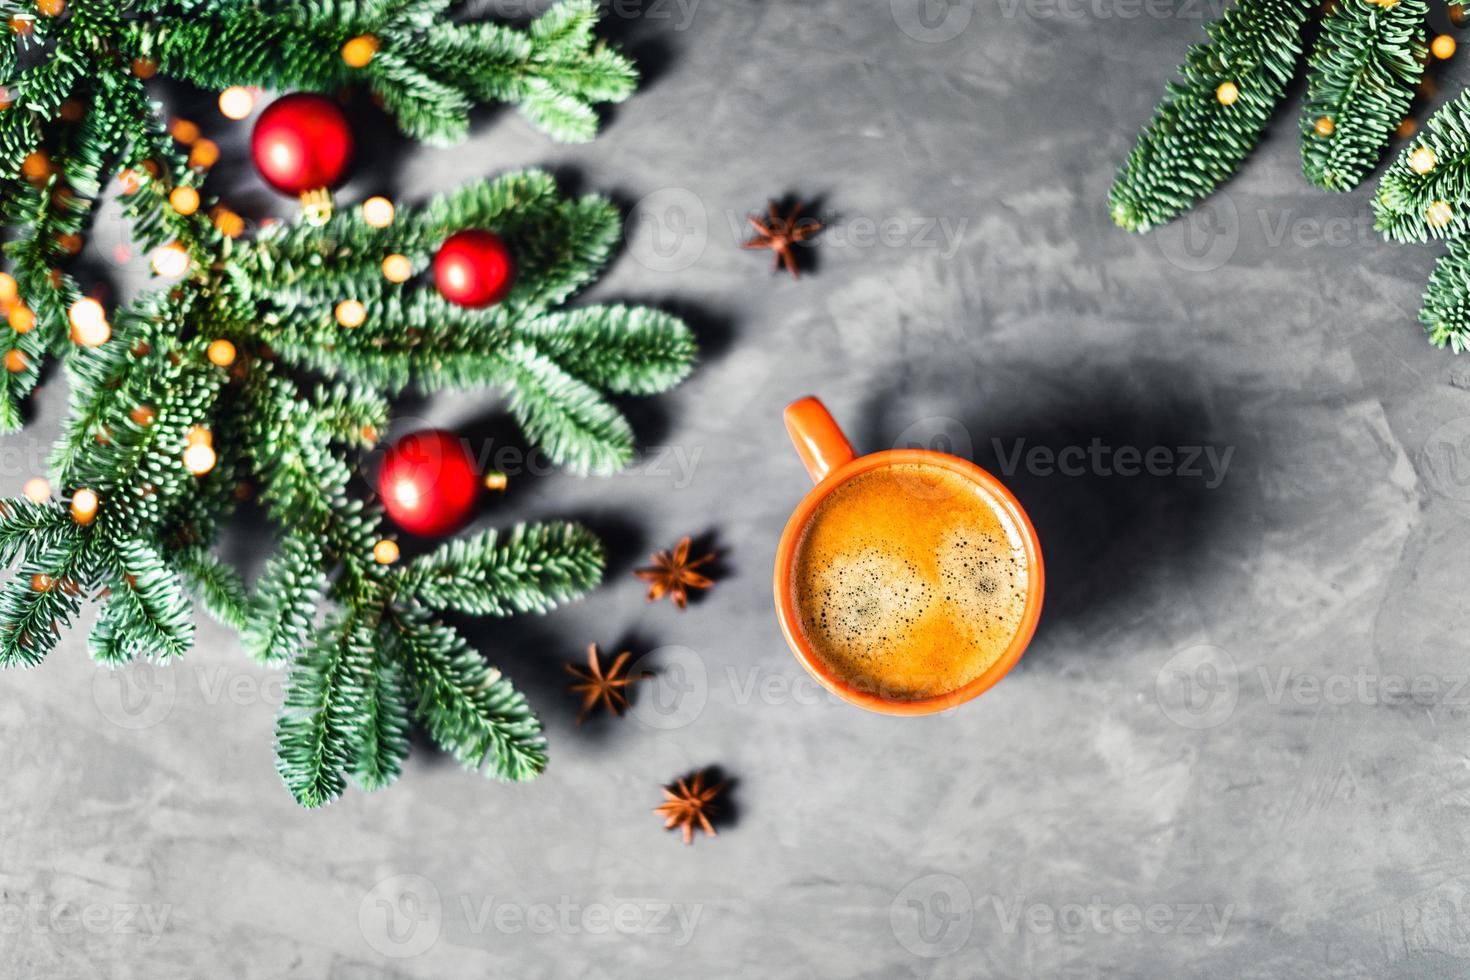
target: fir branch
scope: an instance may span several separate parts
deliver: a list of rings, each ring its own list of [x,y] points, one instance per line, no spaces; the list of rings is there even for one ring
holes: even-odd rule
[[[389,406],[386,399],[374,391],[350,388],[341,383],[328,386],[319,386],[313,397],[312,426],[332,440],[356,448],[369,448],[387,428],[389,419]]]
[[[435,742],[469,769],[483,770],[500,779],[520,781],[535,777],[546,767],[545,742],[539,722],[523,698],[497,670],[490,669],[476,651],[469,648],[455,630],[409,609],[393,613],[390,636],[414,691],[414,712]]]
[[[531,320],[519,334],[572,375],[597,389],[618,394],[650,394],[670,389],[683,380],[692,369],[698,348],[688,327],[679,318],[651,308],[618,306],[583,308],[553,313]]]
[[[1462,238],[1449,240],[1447,253],[1439,259],[1428,282],[1419,316],[1420,322],[1425,326],[1431,344],[1440,348],[1448,347],[1458,354],[1470,349],[1470,242]]]
[[[1221,19],[1208,26],[1209,42],[1192,45],[1180,70],[1182,80],[1168,83],[1165,96],[1114,182],[1109,198],[1112,219],[1123,228],[1141,232],[1165,223],[1215,191],[1236,169],[1256,144],[1296,67],[1301,50],[1301,27],[1316,5],[1308,0],[1238,0]],[[1227,82],[1239,93],[1233,104],[1225,104],[1216,93]]]
[[[332,92],[356,81],[364,82],[406,135],[442,146],[461,141],[468,131],[468,113],[476,102],[511,102],[554,139],[576,143],[591,139],[597,130],[596,104],[624,101],[633,90],[638,75],[628,59],[596,42],[592,32],[600,13],[595,0],[565,0],[523,31],[487,24],[437,21],[412,5],[221,4],[207,15],[167,13],[121,25],[118,41],[127,56],[152,58],[164,73],[212,90],[238,84],[281,90]],[[373,37],[378,47],[366,67],[350,68],[338,54],[348,39],[364,35]]]
[[[306,646],[316,607],[326,588],[326,577],[322,567],[325,562],[324,552],[314,534],[289,534],[267,565],[256,587],[247,625],[242,635],[242,643],[248,653],[259,662],[268,664],[281,663],[294,651]]]
[[[537,525],[518,525],[504,537],[492,529],[469,538],[453,540],[414,560],[402,573],[398,590],[434,610],[451,610],[477,616],[506,616],[516,613],[542,613],[586,593],[601,580],[605,564],[603,549],[596,536],[577,524],[556,523]]]
[[[110,593],[107,603],[111,622],[128,653],[127,659],[140,655],[161,662],[183,655],[192,646],[195,629],[186,595],[178,578],[155,550],[136,537],[111,542],[103,568],[103,579]]]
[[[70,532],[61,535],[53,546],[30,550],[14,576],[0,588],[0,666],[37,666],[56,644],[61,630],[78,611],[83,594],[91,587],[91,536],[73,522]]]
[[[304,311],[295,329],[271,336],[277,354],[285,361],[322,372],[336,373],[394,394],[413,382],[421,392],[491,387],[507,379],[504,356],[510,338],[507,309],[468,310],[449,303],[434,292],[422,289],[407,296],[388,295],[377,301],[364,324],[348,333],[333,321],[330,303],[313,312]]]
[[[577,473],[607,475],[624,468],[633,456],[633,433],[626,419],[591,387],[564,371],[552,360],[526,344],[517,343],[508,353],[513,373],[508,407],[530,440],[544,448],[552,461]]]
[[[365,791],[373,791],[390,785],[399,775],[409,749],[407,731],[410,723],[409,710],[401,667],[380,654],[363,677],[364,697],[360,716],[354,729],[351,750],[353,761],[350,771],[355,783]]]
[[[362,723],[374,653],[374,631],[353,615],[333,621],[291,662],[285,703],[276,725],[276,767],[289,791],[301,806],[318,807],[339,797],[345,787],[344,772],[352,763],[356,732]]]
[[[88,637],[88,651],[94,661],[112,667],[121,666],[131,661],[135,655],[135,649],[118,621],[119,611],[113,604],[104,603],[99,608],[94,626]]]
[[[552,309],[598,275],[621,238],[618,211],[603,197],[563,198],[549,174],[531,170],[469,185],[417,207],[401,207],[389,228],[370,228],[356,209],[342,209],[324,226],[290,222],[249,242],[229,240],[208,217],[209,200],[185,215],[169,201],[177,187],[201,187],[204,176],[166,131],[131,61],[151,58],[165,73],[213,87],[237,83],[324,90],[363,80],[407,132],[438,140],[459,138],[472,103],[512,101],[560,138],[588,138],[597,124],[593,106],[627,97],[635,77],[629,62],[592,37],[599,10],[594,0],[569,0],[523,30],[445,19],[446,0],[137,0],[124,9],[106,0],[70,0],[65,16],[40,18],[21,44],[41,55],[36,66],[17,70],[11,49],[0,50],[0,75],[18,102],[0,116],[0,159],[11,163],[11,179],[0,182],[0,207],[14,234],[6,247],[23,297],[36,314],[34,330],[0,330],[0,355],[15,352],[0,377],[0,428],[16,428],[47,353],[65,360],[72,407],[50,464],[63,498],[83,486],[102,501],[92,523],[80,525],[63,502],[0,501],[0,559],[20,567],[0,591],[0,664],[38,664],[89,591],[105,585],[90,648],[105,663],[182,655],[193,641],[186,586],[262,660],[291,662],[288,702],[278,724],[278,768],[295,798],[317,806],[342,792],[347,774],[365,790],[388,785],[402,769],[410,714],[463,763],[512,780],[532,777],[546,765],[540,726],[524,699],[429,609],[489,614],[545,610],[593,587],[604,567],[597,539],[576,525],[541,525],[449,544],[403,569],[374,562],[380,514],[349,494],[349,452],[371,446],[389,422],[385,390],[502,387],[529,436],[578,471],[610,472],[631,455],[632,431],[607,395],[655,393],[680,381],[695,358],[689,329],[674,317],[634,306]],[[63,267],[90,223],[107,173],[126,167],[122,206],[143,249],[177,241],[192,259],[186,276],[168,289],[144,294],[111,315],[111,339],[94,348],[72,343],[67,311],[81,292]],[[447,235],[468,227],[499,233],[515,256],[516,288],[490,310],[454,308],[421,282],[389,283],[380,271],[385,255],[402,254],[422,273]],[[249,480],[283,536],[253,592],[210,549]],[[378,40],[376,54],[363,69],[346,68],[341,43],[364,33]],[[356,331],[337,327],[331,308],[344,297],[367,303],[370,319]],[[15,169],[45,136],[52,176],[19,181]],[[215,465],[195,474],[184,467],[184,449],[195,436],[213,439]],[[215,365],[208,349],[213,338],[230,339],[236,356]],[[80,117],[57,118],[68,97],[87,107]],[[335,606],[324,630],[314,626],[322,602]]]
[[[1401,242],[1423,242],[1432,238],[1457,239],[1470,230],[1470,138],[1470,91],[1465,91],[1432,115],[1418,138],[1410,143],[1384,173],[1373,201],[1376,228],[1388,239]],[[1425,147],[1433,154],[1431,168],[1422,174],[1414,167],[1414,153]]]
[[[58,501],[35,503],[23,497],[0,500],[0,567],[8,567],[28,552],[43,553],[61,551],[74,535],[76,526],[66,506]]]
[[[243,630],[249,621],[251,610],[250,597],[239,575],[210,551],[198,547],[184,550],[173,558],[188,585],[199,595],[207,612],[218,621],[237,630]]]
[[[1392,132],[1407,113],[1428,56],[1423,27],[1428,11],[1426,0],[1402,0],[1388,7],[1365,0],[1339,0],[1325,17],[1310,63],[1309,88],[1301,119],[1303,167],[1307,179],[1328,190],[1341,191],[1354,188],[1375,165]]]

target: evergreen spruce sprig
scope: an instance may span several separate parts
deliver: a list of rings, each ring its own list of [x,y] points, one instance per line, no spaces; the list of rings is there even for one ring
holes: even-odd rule
[[[1470,228],[1470,144],[1470,89],[1442,107],[1429,119],[1419,137],[1410,143],[1385,171],[1373,200],[1376,228],[1388,239],[1400,242],[1424,242],[1434,238],[1459,238]],[[1433,165],[1422,171],[1423,163],[1417,169],[1415,155],[1422,147],[1432,154]]]
[[[81,291],[64,266],[80,245],[98,195],[114,169],[123,166],[134,189],[127,204],[144,248],[177,241],[199,261],[219,245],[203,210],[184,217],[167,206],[167,195],[178,186],[197,186],[203,173],[174,147],[144,89],[142,77],[156,72],[206,86],[246,85],[324,91],[365,84],[407,134],[441,144],[464,137],[470,108],[489,101],[515,104],[555,139],[590,140],[597,130],[596,105],[624,100],[635,88],[638,72],[627,58],[599,42],[593,33],[600,14],[596,0],[563,0],[523,30],[481,21],[455,22],[451,0],[260,0],[70,0],[59,17],[39,15],[33,1],[0,0],[0,19],[22,27],[0,53],[0,137],[0,215],[19,236],[4,247],[36,321],[33,332],[0,334],[0,360],[9,356],[13,369],[0,378],[0,433],[20,427],[18,404],[35,386],[43,358],[67,346],[66,311]],[[343,45],[352,40],[368,45],[371,57],[359,68],[344,60]]]
[[[288,696],[276,728],[277,767],[291,794],[306,807],[330,802],[348,785],[378,789],[399,775],[414,721],[465,765],[506,780],[531,778],[547,763],[540,725],[524,698],[440,616],[542,612],[592,589],[604,572],[602,546],[586,529],[558,522],[483,533],[397,565],[377,508],[358,495],[351,459],[387,431],[390,395],[402,388],[499,388],[531,440],[577,471],[611,472],[631,457],[632,431],[609,397],[653,393],[673,386],[689,372],[696,348],[686,325],[659,310],[621,305],[561,307],[600,272],[620,236],[618,213],[602,198],[565,199],[549,176],[533,171],[468,185],[371,229],[356,209],[342,209],[323,226],[290,221],[253,240],[231,238],[207,216],[213,200],[182,210],[171,204],[178,188],[200,186],[204,174],[166,134],[128,57],[150,58],[202,83],[209,63],[263,71],[285,85],[342,71],[338,48],[245,29],[290,22],[318,35],[376,29],[380,96],[410,132],[453,134],[452,114],[430,111],[437,94],[420,77],[394,76],[392,52],[453,52],[468,98],[509,98],[565,134],[590,134],[587,105],[624,92],[632,75],[621,58],[588,46],[596,9],[576,0],[534,22],[521,48],[489,25],[438,25],[439,0],[241,4],[227,0],[71,0],[63,17],[31,19],[26,60],[0,49],[0,81],[13,104],[0,114],[0,207],[15,237],[6,245],[27,319],[0,330],[0,427],[15,429],[44,357],[60,357],[70,385],[70,409],[49,468],[57,498],[0,500],[0,559],[16,573],[0,587],[0,666],[39,664],[88,598],[99,605],[89,650],[103,664],[184,656],[194,640],[188,596],[243,634],[246,649],[263,662],[286,664]],[[109,336],[88,346],[71,331],[80,288],[66,270],[106,180],[118,167],[136,242],[168,251],[186,270],[166,287],[144,293],[110,315]],[[422,276],[443,237],[468,226],[499,232],[515,256],[516,288],[503,303],[482,312],[451,307]],[[211,549],[240,501],[254,495],[279,533],[279,547],[251,589]],[[338,325],[333,305],[348,298],[363,303],[369,316],[357,329]],[[413,278],[390,281],[381,268],[388,255],[408,257]],[[187,30],[224,19],[243,32],[223,37]],[[503,72],[491,70],[504,49],[519,58]],[[0,0],[0,16],[19,13],[19,5]]]
[[[597,273],[617,235],[616,214],[601,200],[567,201],[545,174],[524,173],[469,186],[419,209],[400,208],[401,222],[371,230],[350,210],[322,227],[290,224],[252,244],[201,233],[197,244],[214,255],[174,289],[146,293],[113,318],[113,338],[101,346],[67,351],[72,413],[56,449],[51,472],[65,492],[87,486],[103,501],[94,522],[80,525],[63,506],[6,500],[0,526],[0,556],[20,562],[20,571],[0,592],[0,661],[38,664],[87,594],[103,604],[90,647],[104,663],[183,655],[192,641],[186,582],[203,594],[207,608],[243,630],[246,648],[265,663],[288,663],[288,699],[277,728],[278,769],[302,805],[317,806],[341,793],[349,776],[366,789],[384,785],[399,772],[412,718],[462,762],[508,779],[533,776],[546,762],[539,725],[522,697],[435,615],[442,610],[485,616],[540,612],[580,595],[600,580],[604,558],[595,537],[571,524],[540,525],[453,542],[403,567],[381,566],[372,555],[383,534],[378,513],[353,496],[348,452],[370,445],[388,424],[388,404],[360,370],[360,355],[412,362],[414,380],[427,388],[503,383],[531,433],[559,457],[611,465],[625,449],[626,424],[599,392],[646,393],[668,387],[687,373],[695,350],[687,326],[658,311],[619,306],[547,309]],[[498,333],[454,312],[424,283],[390,284],[376,269],[384,249],[427,250],[437,237],[489,217],[518,257],[518,291],[488,316],[502,319]],[[283,539],[249,597],[236,576],[207,553],[242,484],[252,485]],[[413,323],[387,317],[380,331],[337,326],[317,287],[347,290],[373,308],[437,310],[454,329],[426,329],[408,346],[383,356],[389,337],[413,335]],[[215,432],[216,465],[200,477],[182,467],[183,452],[200,428]],[[495,372],[469,372],[455,362],[456,351],[478,350],[481,334],[502,339]],[[373,256],[357,278],[315,274],[361,249]],[[239,352],[233,365],[213,363],[208,348],[228,338]],[[569,392],[542,382],[544,376],[588,379]],[[329,357],[292,357],[298,342]],[[343,379],[302,387],[313,372]],[[317,627],[323,602],[339,610]],[[611,433],[572,420],[606,421]]]
[[[1423,28],[1429,11],[1425,0],[1400,0],[1389,7],[1364,0],[1339,0],[1323,18],[1322,29],[1309,62],[1309,89],[1301,118],[1303,169],[1309,181],[1327,190],[1344,191],[1354,188],[1377,163],[1395,128],[1407,114],[1428,57]]]
[[[1301,28],[1314,8],[1313,0],[1240,0],[1207,30],[1210,40],[1191,47],[1179,72],[1181,80],[1171,81],[1150,125],[1143,131],[1115,181],[1110,194],[1110,212],[1115,222],[1125,229],[1142,232],[1165,223],[1215,191],[1236,169],[1257,143],[1295,70],[1301,51]]]
[[[1438,261],[1428,281],[1419,316],[1433,345],[1460,353],[1470,348],[1470,244],[1470,218],[1470,94],[1467,90],[1431,116],[1423,131],[1386,170],[1373,201],[1377,229],[1389,240],[1405,242],[1444,238],[1449,249]]]
[[[1449,240],[1447,253],[1439,259],[1428,282],[1419,317],[1421,323],[1425,326],[1430,342],[1438,348],[1448,347],[1456,354],[1470,350],[1470,244],[1463,238]]]
[[[467,134],[469,110],[478,103],[501,102],[517,105],[527,118],[555,139],[571,142],[590,141],[597,132],[596,104],[623,102],[636,87],[637,73],[629,59],[598,41],[593,32],[600,15],[597,0],[564,0],[522,30],[485,22],[457,22],[449,19],[450,0],[266,0],[257,3],[149,4],[138,18],[125,21],[114,44],[125,57],[151,59],[162,72],[212,90],[241,83],[265,88],[329,92],[354,83],[365,83],[407,136],[441,145],[457,142]],[[339,55],[345,45],[357,38],[371,56],[365,65],[353,68]]]
[[[250,291],[256,302],[257,335],[283,363],[343,376],[392,394],[410,385],[425,393],[446,389],[497,388],[507,392],[510,409],[531,439],[545,449],[553,461],[581,473],[611,473],[625,466],[633,453],[632,429],[608,397],[664,391],[687,375],[696,352],[692,336],[681,320],[655,309],[614,305],[552,309],[598,273],[621,235],[621,218],[608,200],[594,195],[571,201],[558,196],[553,178],[542,171],[524,171],[469,184],[415,209],[402,209],[388,228],[371,228],[356,211],[343,211],[319,228],[297,223],[268,233],[236,257],[237,289]],[[420,271],[446,236],[468,227],[492,229],[506,241],[516,259],[516,285],[505,301],[487,310],[468,310],[446,302],[432,289],[392,283],[377,272],[385,256],[403,255]],[[346,332],[332,318],[336,304],[350,298],[366,304],[366,322]]]

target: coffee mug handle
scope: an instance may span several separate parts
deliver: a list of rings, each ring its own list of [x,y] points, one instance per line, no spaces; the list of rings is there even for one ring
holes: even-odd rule
[[[855,458],[853,449],[824,405],[817,398],[808,396],[790,404],[784,412],[785,425],[800,458],[814,482],[819,484],[833,471]]]

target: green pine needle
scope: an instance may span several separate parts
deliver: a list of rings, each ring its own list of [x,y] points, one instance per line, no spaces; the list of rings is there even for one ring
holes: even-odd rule
[[[1354,188],[1377,163],[1384,146],[1408,110],[1428,56],[1423,32],[1428,10],[1426,0],[1401,0],[1388,9],[1362,0],[1337,0],[1333,11],[1324,17],[1322,30],[1310,61],[1309,90],[1301,118],[1303,169],[1308,179],[1327,190],[1342,191]],[[1332,122],[1332,131],[1325,136],[1316,129],[1322,119]]]
[[[1423,242],[1433,238],[1459,238],[1470,229],[1470,145],[1470,90],[1462,93],[1431,116],[1419,137],[1410,143],[1384,173],[1373,201],[1376,228],[1388,239],[1401,242]],[[1433,155],[1433,167],[1424,173],[1418,172],[1414,167],[1415,151],[1426,147]]]
[[[1419,317],[1433,346],[1443,348],[1448,347],[1458,354],[1470,349],[1470,242],[1459,238],[1450,240],[1447,253],[1439,259],[1429,280]]]
[[[436,145],[450,145],[467,136],[469,111],[479,102],[515,103],[530,120],[558,141],[583,142],[594,138],[598,127],[596,105],[625,101],[637,83],[637,71],[628,59],[598,42],[592,32],[600,16],[596,0],[563,0],[523,31],[492,24],[454,22],[426,14],[422,4],[213,4],[205,17],[194,11],[169,10],[118,25],[116,42],[126,56],[152,59],[163,73],[215,90],[231,85],[252,85],[274,90],[331,92],[355,83],[365,84],[406,135]],[[360,35],[372,36],[379,46],[366,67],[349,67],[339,54],[344,43]]]
[[[566,197],[549,174],[532,170],[474,182],[418,205],[400,204],[388,228],[372,228],[345,203],[323,225],[289,220],[252,238],[230,239],[214,224],[201,173],[167,132],[132,61],[151,59],[163,75],[212,88],[233,84],[326,91],[361,82],[410,135],[439,143],[463,137],[471,108],[488,101],[513,103],[559,139],[591,138],[598,105],[627,98],[637,77],[630,62],[595,39],[595,0],[565,0],[523,30],[448,16],[448,0],[321,0],[240,4],[231,0],[71,0],[65,16],[37,18],[24,60],[0,45],[0,80],[17,104],[0,115],[0,206],[11,234],[4,247],[33,328],[0,330],[0,431],[15,431],[48,356],[64,362],[70,409],[50,458],[51,501],[0,500],[0,563],[14,572],[0,587],[0,665],[37,665],[90,596],[100,604],[88,649],[106,665],[186,655],[196,634],[189,598],[238,631],[250,656],[288,668],[288,697],[277,724],[277,771],[302,806],[327,804],[352,782],[369,791],[391,784],[402,770],[413,721],[463,763],[509,780],[530,779],[547,764],[540,724],[524,698],[435,614],[501,615],[547,611],[592,589],[605,571],[601,543],[581,526],[557,523],[481,532],[398,567],[377,563],[374,545],[392,533],[357,487],[360,458],[390,428],[389,396],[403,390],[496,389],[533,443],[575,472],[611,473],[633,456],[633,430],[613,399],[665,391],[687,376],[697,353],[691,330],[678,318],[643,306],[563,306],[601,273],[622,239],[621,215],[603,196]],[[83,292],[67,270],[73,238],[85,237],[111,175],[127,171],[120,202],[138,248],[180,247],[189,261],[185,275],[107,312],[112,338],[95,348],[73,342],[69,311]],[[515,288],[491,309],[468,310],[446,302],[424,275],[446,236],[469,227],[498,233],[514,256]],[[215,550],[226,522],[243,499],[254,499],[278,531],[279,544],[250,588]],[[359,70],[342,62],[342,43],[365,33],[379,40],[375,57]],[[66,503],[81,487],[95,492],[101,506],[83,525]],[[367,322],[345,329],[333,311],[346,298],[363,303]],[[169,201],[181,186],[202,192],[198,210],[182,215]],[[386,256],[406,256],[413,277],[393,283],[382,272]],[[49,174],[19,169],[45,140]],[[210,352],[217,339],[234,345],[228,364]],[[83,105],[80,118],[60,118],[67,99]]]
[[[433,610],[451,610],[475,616],[506,616],[517,613],[545,612],[588,591],[601,580],[605,563],[603,549],[597,537],[576,524],[556,523],[540,525],[518,525],[506,536],[492,530],[471,537],[453,540],[412,562],[402,576],[400,589]]]
[[[1168,83],[1165,97],[1114,182],[1110,196],[1110,212],[1114,221],[1127,230],[1143,232],[1169,221],[1215,191],[1237,168],[1257,143],[1295,70],[1301,50],[1301,27],[1316,5],[1308,0],[1238,0],[1220,20],[1209,25],[1210,41],[1192,46],[1180,71],[1183,80]],[[1216,92],[1227,82],[1239,93],[1233,104],[1224,104]]]
[[[437,744],[470,769],[483,770],[493,777],[511,781],[524,781],[538,775],[546,766],[545,742],[539,722],[523,698],[498,671],[493,669],[451,628],[414,612],[394,617],[392,637],[397,654],[401,658],[415,694],[414,712]]]

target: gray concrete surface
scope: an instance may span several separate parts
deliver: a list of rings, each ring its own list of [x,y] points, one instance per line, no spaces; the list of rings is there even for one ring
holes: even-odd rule
[[[577,515],[605,533],[614,551],[609,583],[588,601],[550,617],[475,628],[476,641],[526,689],[548,723],[553,763],[540,782],[510,789],[468,775],[420,744],[399,785],[312,813],[296,810],[271,767],[278,676],[246,663],[233,636],[207,622],[187,663],[112,677],[91,665],[79,630],[39,670],[0,676],[7,775],[0,817],[0,974],[16,977],[887,977],[1454,977],[1470,975],[1470,695],[1465,582],[1470,570],[1470,361],[1429,349],[1413,317],[1434,250],[1382,245],[1367,223],[1369,190],[1329,197],[1300,180],[1293,108],[1241,177],[1192,221],[1142,239],[1112,228],[1103,202],[1115,168],[1212,4],[959,0],[920,19],[917,0],[629,0],[609,28],[649,69],[649,82],[588,147],[555,147],[510,113],[487,113],[468,148],[444,151],[385,144],[349,195],[387,189],[410,197],[518,165],[552,165],[576,188],[609,190],[633,210],[628,249],[592,296],[666,302],[691,316],[707,350],[700,372],[674,394],[632,405],[647,453],[628,474],[599,482],[527,472],[486,522]],[[1033,649],[1003,684],[958,712],[918,721],[871,716],[821,696],[786,650],[771,613],[769,570],[781,524],[808,484],[779,424],[781,406],[806,392],[824,396],[861,448],[949,443],[1009,477],[1038,523],[1052,576],[1048,609]],[[631,649],[660,672],[628,718],[576,727],[560,669],[592,642]],[[737,250],[743,214],[784,193],[811,198],[832,226],[802,282],[767,275],[766,259]],[[717,590],[687,613],[645,604],[630,569],[686,533],[710,535],[723,557]],[[721,836],[685,847],[650,814],[665,780],[713,765],[735,782]],[[2,444],[6,493],[35,471],[65,407],[62,380],[47,385],[33,429]],[[450,398],[411,411],[506,443],[496,401]],[[245,208],[268,202],[234,153],[214,178]],[[262,560],[256,535],[238,534],[225,547],[248,566]],[[209,116],[211,133],[236,146],[242,130]],[[1135,449],[1154,471],[1128,477]]]

